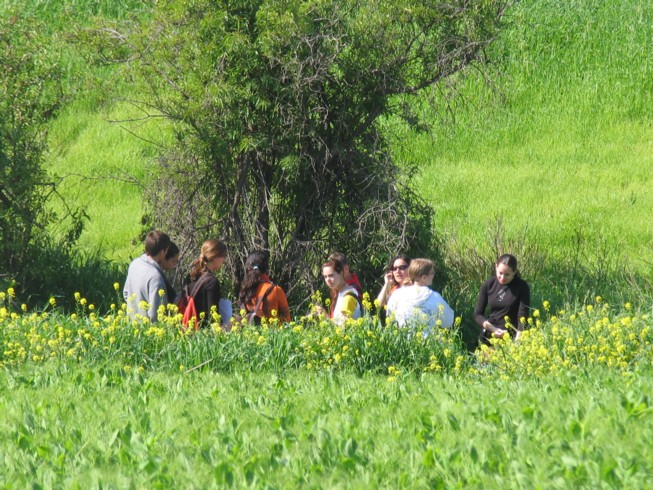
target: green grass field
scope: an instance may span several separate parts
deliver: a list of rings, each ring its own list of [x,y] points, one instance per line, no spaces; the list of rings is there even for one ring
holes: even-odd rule
[[[498,342],[494,349],[466,355],[450,334],[426,339],[401,329],[381,328],[372,317],[354,321],[338,329],[324,321],[240,328],[227,334],[218,331],[180,332],[180,316],[170,315],[155,327],[130,321],[119,308],[100,316],[85,298],[78,297],[78,313],[67,315],[54,308],[39,313],[12,307],[12,291],[0,292],[0,363],[4,373],[0,380],[1,486],[49,488],[225,488],[517,488],[646,488],[653,474],[650,439],[653,434],[653,410],[650,399],[653,340],[650,305],[608,305],[601,297],[577,310],[555,311],[546,304],[520,342]]]
[[[475,380],[462,381],[442,376],[408,377],[392,382],[373,376],[281,374],[233,374],[193,373],[189,375],[129,374],[107,368],[78,366],[11,372],[0,381],[3,442],[0,446],[4,469],[0,481],[2,487],[139,488],[483,488],[647,488],[652,475],[650,439],[653,435],[653,414],[648,395],[653,387],[649,375],[625,382],[608,372],[527,381]]]
[[[470,79],[454,102],[455,127],[437,126],[434,134],[418,134],[397,127],[397,159],[419,163],[424,170],[417,183],[424,197],[436,207],[438,228],[474,246],[488,240],[488,230],[500,219],[508,237],[526,237],[563,256],[581,234],[591,250],[606,241],[622,257],[632,260],[643,274],[650,277],[653,230],[648,211],[653,203],[649,190],[653,182],[653,93],[651,85],[653,60],[649,50],[653,33],[653,8],[634,2],[566,2],[550,1],[518,4],[509,19],[512,24],[492,51],[504,76],[493,79],[494,93],[476,78]],[[428,119],[436,119],[438,114],[427,114]]]
[[[101,249],[103,255],[116,261],[125,262],[142,253],[142,244],[139,237],[143,212],[143,190],[153,166],[153,161],[157,147],[147,141],[161,143],[166,137],[155,125],[133,120],[142,119],[142,114],[126,104],[101,105],[92,111],[85,111],[74,105],[61,115],[52,128],[50,162],[52,169],[61,179],[61,191],[66,197],[84,208],[89,217],[81,241],[82,247],[94,251]]]
[[[173,320],[154,327],[131,324],[114,312],[95,311],[77,299],[77,313],[25,311],[0,291],[0,432],[0,488],[294,488],[648,488],[653,477],[651,442],[653,436],[651,298],[639,295],[639,281],[653,280],[651,223],[653,164],[653,5],[634,1],[528,0],[513,6],[511,23],[492,50],[495,91],[471,76],[453,101],[456,125],[444,124],[445,112],[421,108],[435,131],[419,134],[392,120],[386,122],[396,158],[421,165],[415,186],[436,209],[448,265],[483,273],[497,246],[516,250],[524,261],[526,278],[542,286],[535,294],[537,308],[563,276],[581,282],[588,269],[599,279],[590,285],[609,299],[582,304],[589,291],[570,291],[519,344],[499,345],[493,353],[466,354],[441,344],[433,361],[415,338],[394,341],[365,322],[354,330],[255,330],[229,336],[181,336]],[[79,244],[124,264],[140,251],[141,191],[136,182],[145,182],[157,149],[129,133],[137,131],[148,140],[166,141],[162,127],[118,122],[140,117],[129,107],[90,89],[59,116],[50,133],[49,169],[63,178],[60,191],[87,210],[90,219]],[[0,11],[16,5],[48,20],[54,34],[65,31],[68,19],[86,23],[94,15],[120,19],[146,2],[33,1],[0,3]],[[452,279],[443,295],[455,303],[474,295],[477,285]],[[624,268],[635,271],[634,282],[609,277]],[[358,347],[365,353],[363,361],[345,357]],[[93,301],[98,291],[81,291]]]

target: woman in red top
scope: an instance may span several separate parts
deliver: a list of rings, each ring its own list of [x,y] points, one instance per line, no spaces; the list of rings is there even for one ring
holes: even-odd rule
[[[242,282],[239,297],[239,303],[249,314],[254,312],[259,319],[266,318],[268,319],[273,318],[272,312],[275,310],[277,319],[282,322],[288,322],[291,320],[289,307],[285,293],[281,287],[272,283],[268,275],[268,262],[266,254],[260,251],[256,251],[249,254],[245,264],[246,270],[245,276]]]

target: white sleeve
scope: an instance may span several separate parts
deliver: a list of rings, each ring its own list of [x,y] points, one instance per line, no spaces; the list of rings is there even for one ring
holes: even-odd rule
[[[449,328],[453,325],[454,321],[454,312],[450,306],[446,302],[439,293],[436,293],[437,297],[436,306],[436,319],[441,321],[440,327],[445,328]]]

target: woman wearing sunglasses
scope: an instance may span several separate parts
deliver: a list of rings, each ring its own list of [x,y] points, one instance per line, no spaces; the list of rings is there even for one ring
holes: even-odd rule
[[[412,259],[404,255],[398,255],[389,262],[384,274],[384,285],[377,298],[379,308],[383,309],[383,307],[387,305],[388,300],[394,291],[404,286],[411,284],[408,274],[408,268]]]

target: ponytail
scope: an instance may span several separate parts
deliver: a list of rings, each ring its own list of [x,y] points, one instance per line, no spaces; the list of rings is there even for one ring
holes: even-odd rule
[[[205,241],[202,245],[200,255],[192,264],[192,268],[190,274],[191,281],[196,281],[204,272],[208,263],[214,259],[220,257],[226,257],[227,251],[227,247],[223,242],[213,239]]]
[[[268,260],[266,254],[261,251],[256,251],[249,254],[245,266],[245,276],[243,280],[239,294],[239,303],[242,305],[247,305],[255,297],[262,275],[268,273]]]

